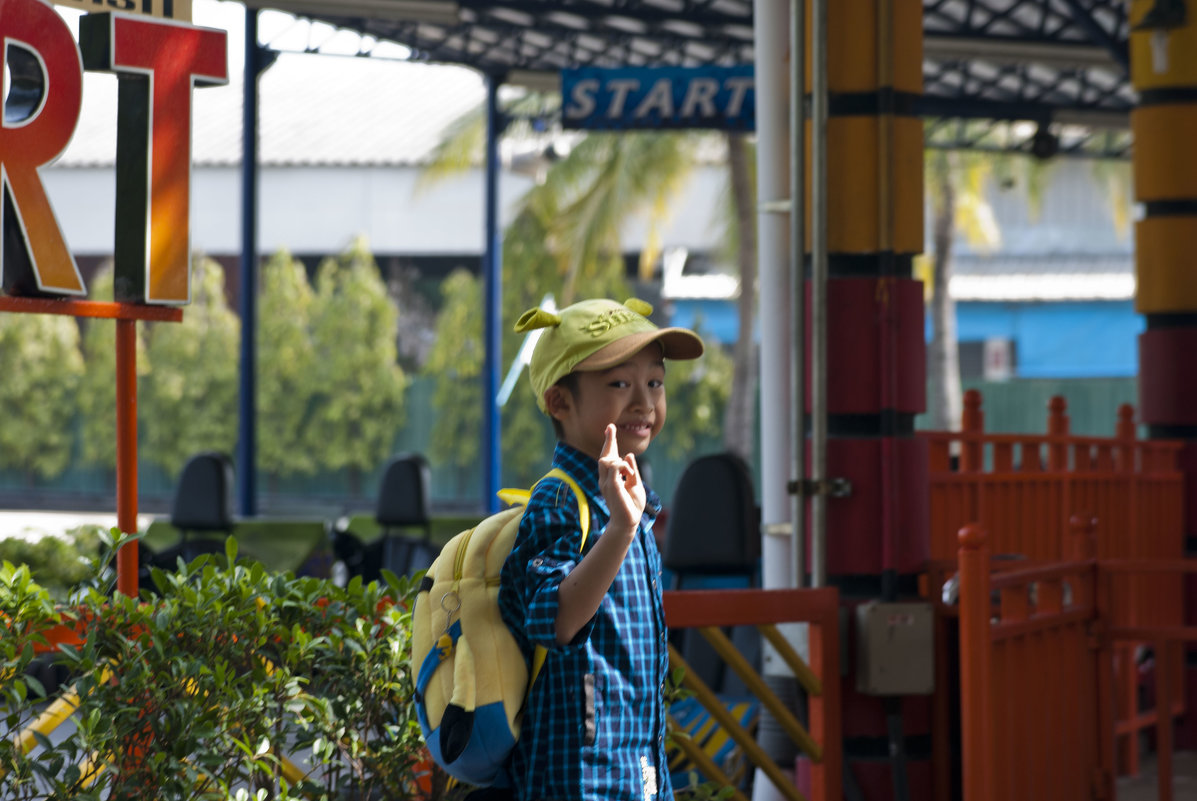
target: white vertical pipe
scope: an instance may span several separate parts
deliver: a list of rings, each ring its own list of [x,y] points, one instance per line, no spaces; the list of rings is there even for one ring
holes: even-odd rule
[[[790,522],[791,506],[787,485],[791,474],[790,445],[793,438],[789,430],[791,403],[790,351],[792,347],[789,316],[792,283],[788,247],[789,220],[786,214],[790,187],[788,113],[789,92],[786,59],[788,40],[788,3],[771,0],[754,0],[755,74],[757,153],[759,316],[761,334],[760,375],[762,546],[762,583],[767,589],[792,587]],[[763,712],[757,742],[782,770],[790,771],[797,752],[779,725]],[[782,659],[766,647],[762,666],[766,681],[780,697],[793,699],[798,685]],[[783,801],[784,796],[758,768],[753,785],[753,801]]]
[[[762,522],[767,533],[772,525],[789,523],[790,503],[787,486],[790,470],[789,412],[790,408],[790,335],[788,311],[791,288],[788,264],[788,218],[779,212],[789,198],[789,145],[786,127],[788,102],[785,63],[788,34],[787,4],[769,0],[754,0],[755,28],[755,85],[756,99],[759,303],[761,339],[760,357],[761,477]],[[762,544],[763,585],[767,588],[791,587],[789,538],[765,535]]]
[[[810,232],[812,251],[811,374],[812,404],[811,471],[815,480],[821,483],[827,482],[827,290],[828,268],[827,240],[828,222],[827,193],[827,127],[828,107],[827,52],[827,0],[812,0],[811,71],[812,75],[811,138],[812,223]],[[828,494],[818,491],[812,498],[811,545],[811,585],[820,588],[826,584],[826,530]]]
[[[805,459],[805,431],[804,414],[806,329],[804,263],[806,216],[805,189],[805,118],[804,98],[806,41],[804,0],[790,0],[790,199],[790,231],[791,321],[790,344],[791,397],[790,410],[791,474],[796,491],[791,494],[791,574],[794,588],[801,588],[806,584],[805,543],[806,539],[804,482],[806,478]]]

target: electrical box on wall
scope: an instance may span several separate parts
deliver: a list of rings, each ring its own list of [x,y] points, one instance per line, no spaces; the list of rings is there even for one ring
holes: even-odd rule
[[[931,604],[922,602],[894,603],[871,601],[856,607],[856,685],[859,692],[872,695],[912,695],[931,694],[934,689],[934,613]]]

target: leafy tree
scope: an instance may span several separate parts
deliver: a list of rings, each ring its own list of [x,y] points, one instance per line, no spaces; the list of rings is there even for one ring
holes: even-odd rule
[[[695,161],[696,146],[706,141],[703,135],[646,133],[590,134],[575,141],[566,158],[542,166],[537,184],[521,201],[518,214],[505,233],[503,245],[503,303],[505,313],[515,313],[538,303],[547,290],[553,290],[559,306],[578,298],[599,295],[621,297],[624,268],[619,232],[628,218],[647,214],[651,221],[648,244],[641,253],[641,279],[649,279],[659,254],[656,227]],[[728,194],[724,218],[724,257],[739,267],[742,288],[738,305],[740,323],[729,393],[720,404],[724,447],[751,460],[754,448],[757,375],[756,343],[753,338],[757,299],[755,215],[755,169],[751,145],[740,135],[727,135]],[[478,163],[485,133],[483,113],[478,109],[449,126],[421,182],[428,183]],[[518,100],[517,117],[537,116],[555,99],[534,94]],[[504,442],[512,430],[523,436],[532,433],[511,405],[504,409]],[[552,136],[518,129],[512,135],[541,148],[554,148]],[[503,445],[505,467],[531,450],[524,438],[516,451]],[[519,341],[504,341],[504,364],[510,364]],[[535,479],[534,471],[516,470],[524,478]],[[468,462],[464,451],[457,458]]]
[[[719,437],[723,430],[724,413],[733,390],[732,380],[735,366],[732,358],[717,346],[708,346],[700,360],[670,362],[667,367],[666,382],[668,405],[667,423],[652,447],[652,451],[663,452],[670,460],[685,461],[697,452],[702,440]]]
[[[351,493],[360,494],[362,473],[375,469],[389,455],[397,429],[403,425],[403,396],[407,378],[397,363],[397,312],[364,239],[358,238],[341,257],[327,259],[320,265],[312,314],[312,335],[315,352],[317,388],[312,418],[310,446],[321,454],[324,467],[348,470]]]
[[[310,326],[314,296],[302,263],[281,249],[263,266],[259,301],[257,418],[258,432],[257,452],[259,467],[273,478],[292,475],[311,475],[318,467],[318,449],[313,448],[305,433],[309,424],[315,390],[315,355]]]
[[[0,313],[0,407],[5,410],[0,424],[0,467],[21,471],[31,484],[35,478],[51,478],[60,474],[69,463],[74,442],[74,420],[77,408],[76,399],[83,368],[78,325],[71,317],[48,314]]]
[[[670,198],[674,197],[694,164],[692,152],[694,139],[674,133],[592,133],[577,143],[566,157],[547,170],[544,182],[528,192],[525,207],[534,212],[554,211],[554,217],[541,216],[549,235],[546,244],[559,266],[560,304],[564,306],[587,294],[587,278],[604,283],[621,283],[624,271],[621,232],[626,221],[646,212],[656,223],[664,218]]]
[[[110,472],[116,469],[116,380],[115,321],[101,318],[82,320],[84,326],[82,344],[84,372],[81,378],[79,397],[82,460],[86,463],[102,467]],[[113,267],[109,264],[99,270],[92,283],[91,294],[95,300],[111,301],[113,297]],[[146,375],[149,368],[145,354],[144,324],[137,323],[137,371],[139,377]]]
[[[437,377],[432,400],[437,413],[431,433],[428,456],[431,462],[452,468],[457,473],[457,489],[462,492],[468,469],[479,462],[482,425],[482,391],[481,374],[483,359],[479,313],[482,303],[480,282],[462,268],[450,274],[442,284],[443,309],[437,319],[435,340],[424,369]]]
[[[197,255],[192,259],[191,304],[185,309],[182,323],[153,323],[148,327],[147,352],[150,369],[142,383],[139,401],[143,431],[142,441],[145,458],[163,467],[171,476],[177,475],[188,458],[198,452],[209,450],[231,453],[236,441],[240,322],[228,306],[224,291],[224,273],[218,262]]]
[[[927,350],[928,402],[928,427],[935,430],[954,430],[959,428],[962,409],[962,393],[959,366],[955,302],[950,293],[953,244],[961,237],[973,247],[987,250],[1000,247],[1001,235],[988,194],[995,180],[1005,186],[1019,186],[1024,190],[1031,215],[1037,215],[1050,172],[1055,163],[1023,155],[974,151],[952,151],[931,149],[925,155],[925,184],[932,214],[932,249],[929,261],[923,260],[920,272],[928,288],[932,337]],[[1109,180],[1116,182],[1115,172]]]
[[[1130,160],[1097,159],[1092,163],[1093,177],[1105,191],[1109,201],[1109,210],[1111,214],[1111,220],[1119,237],[1124,238],[1130,234],[1131,211],[1133,206],[1133,176]]]
[[[737,302],[738,327],[736,340],[733,346],[733,371],[723,424],[723,447],[751,463],[754,451],[756,398],[759,379],[759,349],[754,335],[758,288],[757,283],[758,263],[755,196],[756,192],[755,151],[743,134],[727,134],[729,189],[728,198],[730,207],[725,214],[727,229],[724,238],[725,258],[739,267],[740,290]]]
[[[519,200],[514,218],[505,231],[502,246],[504,331],[509,331],[517,315],[552,293],[558,307],[583,297],[606,296],[622,299],[628,296],[620,232],[627,220],[642,213],[659,222],[693,163],[693,137],[659,133],[591,134],[578,141],[566,156],[547,167],[540,181]],[[431,458],[459,467],[476,463],[481,435],[481,393],[475,376],[480,374],[482,356],[480,298],[476,280],[463,278],[447,293],[438,330],[438,355],[425,366],[437,378],[438,406],[442,415],[434,431]],[[505,482],[526,485],[540,477],[551,449],[551,429],[522,382],[500,415]],[[473,124],[459,123],[440,149],[442,160],[429,173],[440,175],[469,163],[462,150],[477,144],[481,118],[476,116]],[[523,339],[505,336],[502,343],[503,366],[512,365]],[[682,412],[671,417],[670,427],[682,420]],[[449,410],[448,399],[455,398],[457,408]],[[650,264],[656,260],[650,252],[644,261]]]
[[[985,195],[996,161],[996,156],[933,149],[925,155],[926,185],[932,212],[932,250],[928,273],[923,276],[929,288],[931,332],[931,341],[927,349],[928,405],[928,427],[934,430],[959,429],[962,406],[962,392],[959,365],[955,302],[949,292],[952,269],[952,247],[958,233],[962,233],[970,242],[983,247],[996,247],[1000,242],[1000,234]]]

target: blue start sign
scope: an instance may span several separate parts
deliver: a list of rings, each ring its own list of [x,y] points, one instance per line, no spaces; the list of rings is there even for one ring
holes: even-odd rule
[[[754,74],[752,64],[728,67],[582,68],[562,71],[563,127],[577,129],[700,128],[749,131],[754,129],[755,107]]]

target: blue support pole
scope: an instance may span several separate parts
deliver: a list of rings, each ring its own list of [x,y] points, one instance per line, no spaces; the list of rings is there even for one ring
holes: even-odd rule
[[[487,125],[483,259],[484,297],[485,313],[484,317],[483,414],[484,468],[483,509],[491,513],[499,510],[498,493],[501,479],[500,418],[497,397],[500,379],[502,322],[501,295],[501,255],[498,225],[498,190],[499,168],[498,141],[502,126],[497,97],[500,79],[493,75],[487,77]]]
[[[239,420],[236,466],[238,508],[241,516],[248,517],[257,514],[256,481],[256,351],[258,171],[258,78],[260,70],[258,39],[258,10],[247,6],[245,10],[245,28],[241,192],[240,308],[241,326]]]

